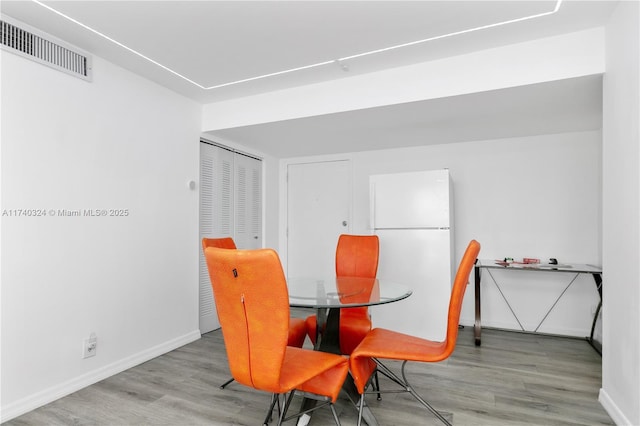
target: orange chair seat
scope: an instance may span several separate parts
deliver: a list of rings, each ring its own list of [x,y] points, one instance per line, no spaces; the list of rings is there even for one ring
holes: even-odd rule
[[[244,367],[240,367],[237,371],[239,374],[235,376],[236,381],[244,385],[260,390],[276,393],[287,393],[293,389],[329,397],[335,403],[349,370],[348,359],[344,357],[338,357],[334,354],[288,346],[285,350],[278,386],[274,386],[272,382],[264,385],[257,380],[251,381],[254,375],[246,371]],[[241,373],[240,370],[244,370],[246,374]],[[323,371],[320,375],[317,371]]]
[[[330,397],[334,403],[339,394],[348,371],[348,359],[343,357],[337,357],[333,354],[288,346],[285,355],[282,372],[280,377],[281,393],[288,391],[293,388],[303,391]],[[322,370],[326,370],[318,376],[317,372]],[[308,368],[311,364],[315,367],[312,369]]]
[[[448,355],[445,351],[446,347],[446,342],[437,342],[381,328],[374,328],[363,340],[357,350],[353,355],[362,356],[373,356],[385,359],[399,359],[412,361],[431,362],[437,362],[443,360],[443,356]]]
[[[353,377],[359,392],[363,393],[368,380],[374,367],[371,362],[371,357],[382,359],[425,362],[438,362],[448,357],[446,342],[437,342],[381,328],[375,328],[365,337],[351,354],[350,365]]]

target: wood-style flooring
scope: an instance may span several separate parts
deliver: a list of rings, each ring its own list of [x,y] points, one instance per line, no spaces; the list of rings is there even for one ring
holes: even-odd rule
[[[455,425],[612,425],[612,421],[597,400],[601,382],[601,358],[587,342],[579,339],[562,338],[484,329],[481,348],[474,345],[472,329],[467,327],[460,332],[456,351],[447,361],[437,364],[410,364],[407,369],[418,392]],[[5,423],[6,426],[38,425],[261,425],[271,396],[234,383],[222,391],[219,387],[229,376],[222,334],[218,330],[204,335],[202,339],[135,367]],[[441,425],[439,421],[408,394],[383,394],[382,401],[377,401],[374,395],[368,397],[367,402],[381,425]],[[356,409],[341,397],[336,406],[343,426],[356,425]],[[309,425],[330,425],[335,424],[327,407],[315,413]],[[381,375],[381,388],[394,388],[393,384]],[[393,367],[400,367],[397,363],[387,363]]]

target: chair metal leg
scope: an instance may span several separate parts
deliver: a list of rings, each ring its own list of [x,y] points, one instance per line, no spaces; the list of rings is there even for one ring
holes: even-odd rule
[[[271,422],[274,408],[276,403],[278,403],[278,406],[279,412],[281,411],[279,401],[277,394],[272,394],[270,406],[263,423],[263,426],[267,426]]]
[[[330,408],[332,412],[333,416],[337,426],[341,426],[341,424],[334,406],[333,404],[330,404]]]
[[[377,359],[375,359],[375,361],[377,365],[377,371],[381,373],[394,382],[405,389],[404,391],[408,391],[406,389],[407,386],[405,382],[394,373],[384,364]]]
[[[232,379],[231,377],[230,379],[223,383],[220,387],[220,389],[225,389],[225,387],[234,381],[233,377]]]
[[[276,395],[275,396],[278,401],[278,405],[280,406],[279,398],[282,395],[283,401],[282,409],[281,409],[277,424],[277,426],[281,426],[283,422],[285,419],[286,412],[290,403],[292,398],[293,398],[294,391],[291,391],[288,398],[286,394],[278,394]]]
[[[413,389],[406,376],[405,368],[408,361],[403,361],[401,371],[402,379],[385,365],[377,359],[374,359],[377,365],[377,371],[378,371],[403,388],[403,390],[395,390],[383,391],[378,387],[377,392],[408,392],[419,402],[447,426],[453,426],[448,421]],[[358,422],[358,426],[360,426],[362,418],[362,413],[364,405],[364,394],[361,395]],[[371,381],[378,380],[371,377]],[[368,393],[376,393],[375,391]]]
[[[313,394],[303,392],[305,398],[315,399],[316,398],[320,398],[316,401],[321,403],[305,409],[304,405],[300,411],[295,414],[289,415],[291,416],[286,416],[286,413],[292,401],[294,395],[296,391],[294,390],[290,392],[282,411],[285,415],[280,416],[279,422],[286,422],[292,419],[296,418],[300,418],[303,414],[308,414],[324,406],[329,405],[333,415],[336,425],[339,426],[341,425],[339,418],[334,405],[330,399],[330,398]]]
[[[409,388],[409,392],[424,406],[428,409],[440,420],[446,425],[449,426],[453,426],[437,411],[426,401],[410,387]]]
[[[377,400],[380,401],[382,400],[381,395],[379,381],[378,372],[377,369],[374,373],[374,382],[373,387],[377,392]]]
[[[447,426],[453,426],[447,420],[426,401],[416,392],[409,383],[406,377],[405,371],[405,367],[407,363],[406,359],[402,364],[401,371],[402,377],[406,385],[407,390],[424,406],[428,409],[439,419]]]
[[[358,417],[357,426],[361,426],[363,414],[364,406],[364,400],[365,394],[363,393],[360,397],[358,411]]]
[[[279,425],[286,421],[290,420],[294,418],[298,418],[305,412],[301,412],[287,417],[286,414],[289,408],[294,396],[296,391],[292,390],[289,394],[282,394],[283,399],[283,403],[282,410],[279,417],[278,424]]]

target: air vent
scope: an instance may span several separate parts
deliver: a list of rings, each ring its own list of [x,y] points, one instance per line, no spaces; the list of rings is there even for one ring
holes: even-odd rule
[[[0,22],[0,45],[3,49],[83,79],[91,82],[91,57],[79,49],[38,30],[32,28],[16,20],[3,16]]]

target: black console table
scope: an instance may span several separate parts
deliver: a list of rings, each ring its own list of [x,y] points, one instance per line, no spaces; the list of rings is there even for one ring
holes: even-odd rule
[[[593,338],[596,322],[602,306],[602,269],[597,266],[585,264],[536,264],[510,263],[493,260],[479,260],[475,264],[475,318],[474,331],[475,343],[478,347],[481,343],[481,270],[485,268],[491,277],[518,323],[523,331],[525,331],[517,316],[509,304],[502,291],[490,272],[491,269],[507,270],[512,271],[524,271],[564,273],[571,273],[575,275],[549,309],[534,331],[536,332],[564,294],[580,274],[589,274],[593,276],[600,298],[594,317],[591,328],[591,333],[586,339],[597,352],[601,354],[601,349],[598,344]]]

